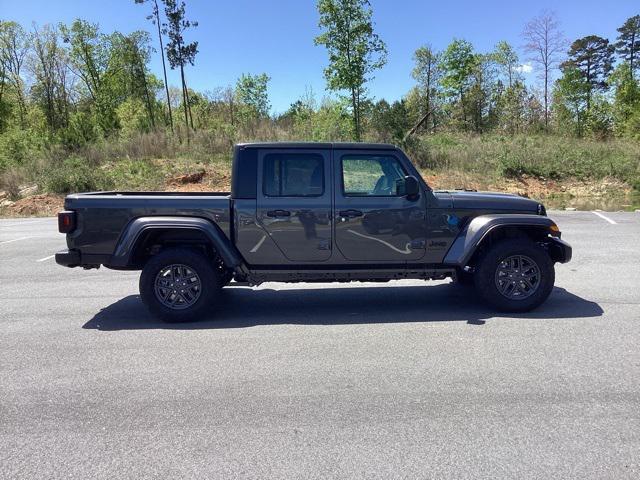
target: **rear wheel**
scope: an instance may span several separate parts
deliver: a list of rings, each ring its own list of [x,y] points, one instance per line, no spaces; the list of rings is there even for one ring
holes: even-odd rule
[[[497,242],[484,254],[478,263],[474,276],[475,286],[480,295],[485,301],[499,310],[510,312],[524,312],[534,309],[547,299],[553,288],[555,279],[555,275],[553,263],[547,252],[541,247],[527,239],[515,239]]]
[[[213,307],[219,296],[222,281],[211,260],[201,253],[194,250],[182,248],[172,248],[163,251],[151,258],[145,266],[142,272],[139,285],[141,297],[144,303],[154,316],[168,322],[184,322],[197,320],[207,314]]]

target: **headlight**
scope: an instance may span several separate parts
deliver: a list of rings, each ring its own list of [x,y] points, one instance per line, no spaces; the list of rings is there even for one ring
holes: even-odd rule
[[[561,232],[558,226],[554,223],[553,224],[549,226],[550,235],[556,237],[560,238],[561,236]]]

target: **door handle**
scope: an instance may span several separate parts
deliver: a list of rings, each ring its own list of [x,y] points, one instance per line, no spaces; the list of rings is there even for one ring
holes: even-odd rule
[[[291,211],[281,210],[277,210],[267,211],[267,216],[270,217],[288,217],[291,215]]]
[[[353,209],[348,209],[350,210],[345,210],[339,211],[339,215],[342,217],[352,218],[359,217],[363,216],[363,212]]]

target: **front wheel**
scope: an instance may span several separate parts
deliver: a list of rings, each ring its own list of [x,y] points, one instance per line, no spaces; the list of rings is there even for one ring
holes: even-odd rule
[[[537,307],[547,299],[553,288],[555,280],[555,274],[553,262],[546,251],[541,247],[526,239],[516,239],[512,240],[503,240],[496,243],[484,254],[478,263],[474,276],[475,286],[480,295],[485,301],[499,310],[507,312],[524,312],[529,311]]]
[[[194,250],[182,248],[171,248],[160,252],[149,260],[144,267],[140,278],[139,287],[142,300],[153,315],[165,321],[173,323],[192,321],[203,317],[211,310],[220,294],[221,284],[220,276],[216,271],[212,261],[204,255]]]

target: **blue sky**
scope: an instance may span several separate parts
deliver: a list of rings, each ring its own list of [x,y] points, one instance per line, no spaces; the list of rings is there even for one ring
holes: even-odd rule
[[[241,0],[225,1],[187,0],[188,17],[199,22],[199,26],[189,36],[200,43],[196,66],[187,71],[189,86],[199,90],[212,90],[216,87],[233,84],[241,73],[268,73],[271,78],[269,91],[273,112],[282,112],[310,87],[319,99],[326,93],[322,73],[327,57],[323,48],[314,46],[313,38],[319,33],[315,0]],[[521,33],[525,23],[544,9],[554,10],[560,18],[565,35],[571,40],[592,33],[614,40],[617,29],[628,17],[640,13],[640,2],[636,0],[542,0],[538,1],[504,0],[371,0],[377,32],[387,44],[389,56],[387,65],[377,73],[369,88],[373,97],[394,100],[403,96],[411,87],[412,55],[416,48],[427,43],[441,50],[455,37],[470,40],[478,51],[490,51],[499,40],[506,40],[518,47],[522,45]],[[78,17],[99,23],[103,31],[119,30],[126,33],[139,29],[152,29],[151,24],[145,18],[149,7],[134,4],[134,0],[0,0],[0,18],[18,21],[24,25],[69,22]],[[151,67],[157,74],[161,74],[160,59],[156,54]],[[172,71],[169,83],[178,84],[179,76]],[[527,80],[535,83],[535,74],[530,73]]]

